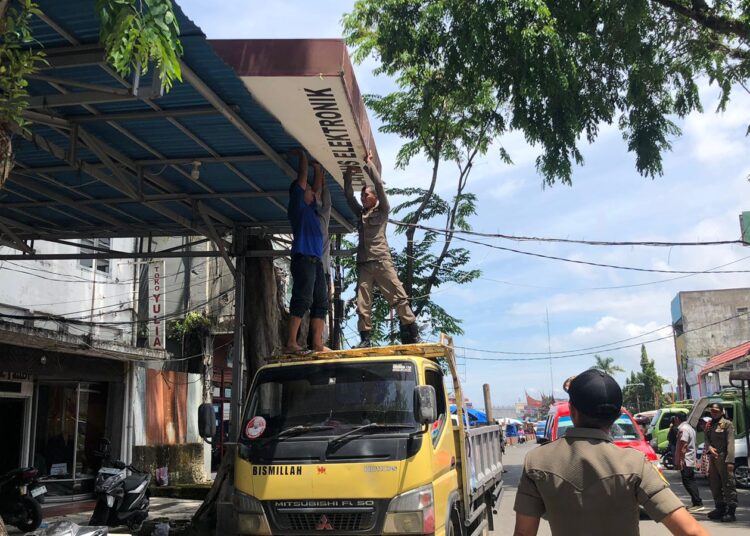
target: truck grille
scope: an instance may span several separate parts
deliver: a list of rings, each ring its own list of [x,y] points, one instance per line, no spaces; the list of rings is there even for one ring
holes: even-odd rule
[[[326,531],[338,531],[342,532],[365,531],[372,529],[375,521],[375,516],[374,512],[368,513],[329,513],[322,512],[318,513],[305,513],[277,514],[279,524],[295,531],[306,532],[314,532],[319,530]]]

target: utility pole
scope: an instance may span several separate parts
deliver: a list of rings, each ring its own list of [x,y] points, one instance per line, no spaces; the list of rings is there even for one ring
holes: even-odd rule
[[[551,345],[550,327],[549,318],[548,308],[546,307],[546,319],[548,342],[549,368],[550,376],[550,380],[551,390],[550,395],[553,400],[554,398],[554,385],[552,364]]]
[[[492,412],[492,404],[490,392],[490,384],[484,384],[483,387],[485,408],[485,412],[487,416],[488,424],[494,423]]]

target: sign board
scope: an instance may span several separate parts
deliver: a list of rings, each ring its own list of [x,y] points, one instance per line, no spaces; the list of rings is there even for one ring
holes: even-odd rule
[[[747,211],[740,214],[740,218],[741,238],[746,246],[750,245],[750,211]]]
[[[165,319],[166,309],[164,301],[165,291],[165,260],[155,260],[148,263],[149,284],[148,307],[149,316],[148,327],[148,334],[149,348],[160,350],[165,350],[166,338],[166,323]]]
[[[381,169],[364,103],[359,91],[345,44],[341,39],[259,39],[255,40],[230,40],[210,41],[213,48],[235,71],[256,100],[283,124],[287,131],[305,147],[314,159],[318,160],[337,182],[343,186],[343,174],[349,166],[356,168],[353,183],[355,190],[363,185],[365,176],[361,168],[368,153],[372,153],[375,167]]]

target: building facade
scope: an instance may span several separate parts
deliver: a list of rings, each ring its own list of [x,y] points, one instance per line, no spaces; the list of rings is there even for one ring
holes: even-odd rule
[[[693,291],[681,292],[673,299],[671,310],[678,378],[678,388],[680,399],[700,397],[699,375],[709,359],[743,343],[750,340],[750,289],[740,288],[703,291]]]
[[[214,330],[225,329],[234,298],[220,258],[173,258],[148,262],[131,259],[100,259],[0,262],[0,407],[6,426],[0,448],[0,472],[27,465],[38,468],[47,487],[51,503],[90,497],[101,460],[96,455],[102,438],[111,441],[113,457],[152,469],[161,468],[171,482],[206,481],[210,476],[211,448],[200,439],[197,430],[197,406],[211,397],[210,355]],[[35,244],[36,253],[88,253],[87,246],[130,253],[169,248],[191,239],[185,238],[151,240],[115,238],[110,240],[80,241],[80,246],[41,242]],[[184,337],[169,330],[189,313],[201,314],[210,326],[197,350],[184,342]],[[0,252],[11,252],[10,248],[0,247]]]

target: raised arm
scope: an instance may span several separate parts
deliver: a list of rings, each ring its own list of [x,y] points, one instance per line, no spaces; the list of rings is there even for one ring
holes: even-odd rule
[[[322,165],[318,162],[313,162],[312,166],[314,171],[313,191],[315,196],[319,203],[321,202],[321,198],[324,186],[324,173]]]
[[[362,208],[354,196],[352,180],[354,171],[355,169],[352,167],[348,167],[344,174],[344,188],[345,196],[350,207],[354,214],[358,217],[360,217],[362,212]]]
[[[389,212],[390,207],[381,177],[374,165],[372,161],[372,154],[369,154],[366,160],[366,163],[364,169],[372,181],[378,198],[381,211]]]
[[[307,186],[308,170],[308,160],[306,152],[301,148],[297,148],[290,151],[290,155],[295,155],[298,157],[298,161],[297,176],[296,181],[299,186],[304,190],[305,190]]]

